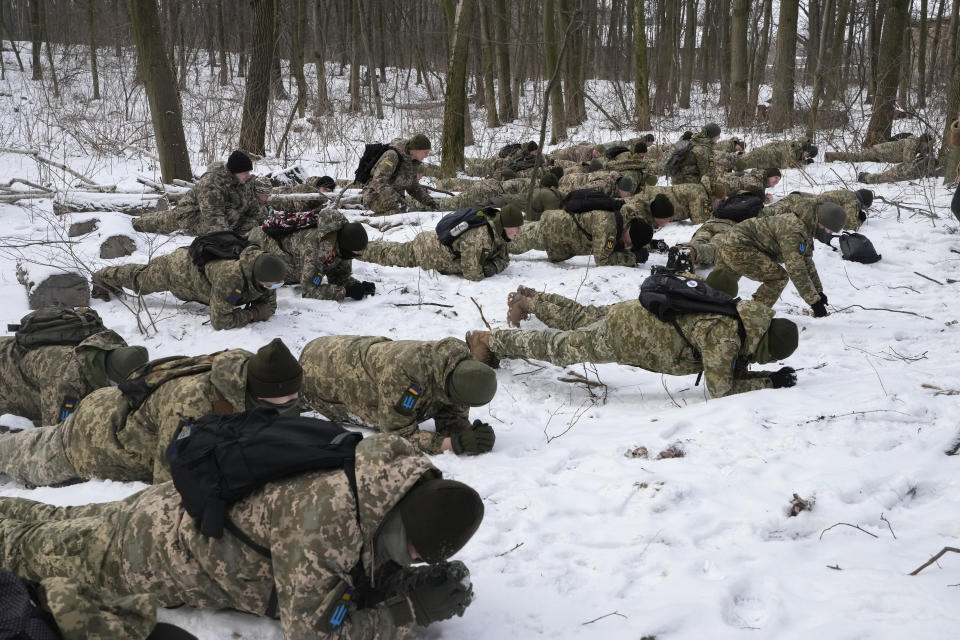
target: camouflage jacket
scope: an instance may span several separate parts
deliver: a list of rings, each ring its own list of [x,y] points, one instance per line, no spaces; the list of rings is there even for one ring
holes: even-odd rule
[[[895,163],[906,163],[914,161],[919,153],[920,143],[919,138],[911,136],[911,137],[889,142],[877,144],[865,149],[862,155],[864,161]]]
[[[804,140],[783,140],[765,144],[743,154],[737,162],[738,169],[743,170],[752,168],[756,169],[777,168],[783,169],[797,167]]]
[[[700,135],[692,137],[693,147],[687,155],[678,173],[670,177],[672,184],[700,183],[709,191],[712,187],[712,181],[716,175],[716,168],[713,156],[714,145],[710,139]]]
[[[729,173],[718,176],[717,183],[722,184],[726,190],[728,197],[740,193],[747,192],[758,197],[765,198],[766,184],[762,171],[754,171],[737,175]]]
[[[620,238],[624,229],[625,217],[622,213],[598,210],[575,214],[562,210],[549,210],[544,212],[539,224],[541,236],[549,259],[555,262],[562,261],[578,255],[593,255],[597,266],[635,266],[637,261],[635,254],[623,247]]]
[[[566,193],[578,189],[597,189],[612,197],[617,197],[616,183],[620,176],[619,172],[602,170],[601,171],[570,173],[566,173],[559,179],[559,188]]]
[[[817,228],[816,203],[813,199],[799,198],[794,200],[778,202],[770,208],[772,215],[749,219],[739,223],[730,233],[722,235],[722,243],[732,242],[758,250],[774,261],[783,265],[799,294],[807,304],[812,305],[818,301],[823,288],[813,258],[814,246],[814,234]]]
[[[685,375],[703,372],[708,390],[714,398],[765,388],[773,388],[767,371],[749,372],[748,366],[760,340],[767,330],[774,315],[772,310],[761,304],[749,300],[740,302],[737,307],[745,332],[745,339],[740,338],[737,318],[716,314],[699,313],[676,316],[677,324],[682,334],[670,323],[661,321],[643,307],[637,299],[612,305],[606,316],[610,344],[617,356],[617,362],[634,366],[650,371],[675,375]]]
[[[284,187],[273,188],[272,194],[276,195],[299,194],[318,194],[314,197],[308,198],[271,198],[269,202],[276,210],[288,212],[299,212],[320,209],[327,205],[329,197],[318,192],[315,180],[308,179],[307,183]]]
[[[276,309],[276,292],[262,288],[253,277],[253,262],[263,252],[255,246],[245,248],[237,260],[216,260],[208,262],[202,275],[191,259],[186,248],[180,248],[167,256],[169,268],[168,291],[181,300],[200,302],[210,306],[211,326],[216,330],[245,327],[251,320],[251,313],[240,305],[268,305],[274,313]]]
[[[374,536],[386,515],[420,479],[441,476],[426,457],[400,437],[381,435],[363,439],[356,448],[356,475],[358,494],[356,501],[342,470],[306,473],[273,482],[229,508],[229,519],[256,543],[270,550],[272,558],[266,558],[230,534],[214,539],[201,534],[181,504],[181,498],[172,482],[155,485],[118,502],[58,508],[22,499],[0,498],[1,527],[18,527],[17,519],[33,521],[29,535],[43,540],[59,531],[69,532],[74,543],[63,558],[51,550],[41,553],[19,553],[13,544],[0,542],[1,562],[34,579],[68,577],[104,598],[142,595],[153,599],[154,606],[231,609],[263,616],[275,589],[282,632],[288,640],[327,639],[401,640],[412,635],[415,623],[396,625],[392,611],[381,599],[361,608],[351,605],[341,626],[334,628],[330,619],[352,582],[351,571],[359,561],[368,575],[391,596],[390,581],[381,579],[392,565],[372,554]],[[412,619],[412,602],[403,597],[393,607],[403,607]]]
[[[392,340],[383,337],[341,335],[314,339],[304,347],[300,360],[304,373],[303,394],[316,410],[336,421],[348,421],[402,436],[410,440],[423,451],[430,454],[440,453],[443,439],[455,432],[469,426],[469,406],[456,404],[447,394],[446,383],[455,366],[472,356],[463,340],[451,338],[436,341]],[[421,431],[417,425],[433,418],[436,431]]]
[[[590,142],[586,142],[576,145],[555,150],[547,156],[554,160],[559,160],[578,163],[585,162],[589,162],[593,157],[593,151],[596,145]]]
[[[791,194],[777,202],[778,207],[772,210],[777,211],[785,206],[780,204],[785,201],[791,202],[800,198],[812,198],[817,206],[826,202],[840,205],[845,211],[847,219],[844,229],[851,230],[857,230],[866,218],[865,213],[861,215],[860,203],[853,191],[847,190],[833,190],[818,194],[797,192]]]
[[[421,163],[413,158],[407,151],[407,141],[401,138],[396,138],[389,143],[392,148],[381,155],[371,172],[371,179],[363,189],[364,201],[368,193],[376,192],[395,196],[397,201],[404,201],[405,192],[423,204],[430,207],[433,203],[433,199],[426,188],[419,184],[419,174]]]
[[[483,268],[485,264],[492,264],[497,274],[510,265],[506,241],[498,235],[492,224],[488,221],[486,226],[469,229],[453,241],[450,247],[440,244],[435,231],[426,231],[419,234],[413,240],[415,254],[420,266],[425,269],[432,269],[444,274],[460,274],[468,280],[479,281],[484,280]]]
[[[346,216],[336,210],[317,211],[317,227],[298,230],[276,238],[267,235],[261,227],[254,228],[247,235],[248,239],[263,250],[284,260],[286,267],[285,282],[289,284],[301,284],[301,297],[328,300],[344,300],[345,287],[358,282],[352,275],[352,258],[346,259],[341,256],[337,242],[337,233],[347,222]]]
[[[177,202],[176,214],[182,229],[190,235],[201,235],[216,231],[231,230],[244,234],[264,220],[268,209],[256,198],[252,179],[245,184],[241,184],[222,162],[215,162],[208,166],[207,171],[197,182],[195,186]]]
[[[639,216],[653,226],[655,231],[658,230],[649,211],[649,206],[657,195],[665,195],[674,206],[674,214],[673,221],[690,219],[696,223],[702,223],[712,215],[713,205],[708,193],[699,182],[689,184],[680,184],[668,187],[647,186],[642,191],[626,200],[628,204],[635,206],[642,202],[646,207],[646,213],[642,213],[643,209],[637,206]]]
[[[188,418],[196,418],[211,413],[234,413],[245,409],[247,361],[253,354],[240,348],[217,353],[210,371],[175,378],[163,383],[150,394],[140,407],[132,411],[127,397],[116,387],[102,388],[88,395],[62,426],[69,457],[80,477],[86,479],[95,477],[120,481],[163,482],[171,478],[166,460],[166,451],[181,422]]]
[[[82,399],[94,390],[110,384],[105,371],[105,357],[108,352],[128,344],[112,330],[105,330],[87,338],[76,346],[51,345],[38,347],[25,351],[16,345],[15,337],[0,338],[0,413],[9,413],[27,418],[43,425],[54,425],[65,419]]]

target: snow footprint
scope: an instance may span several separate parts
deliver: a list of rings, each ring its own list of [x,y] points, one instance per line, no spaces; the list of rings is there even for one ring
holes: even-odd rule
[[[732,586],[730,594],[724,603],[722,609],[722,616],[725,623],[732,627],[743,629],[762,629],[769,625],[779,607],[778,585],[773,578],[764,578],[757,581],[745,579]]]

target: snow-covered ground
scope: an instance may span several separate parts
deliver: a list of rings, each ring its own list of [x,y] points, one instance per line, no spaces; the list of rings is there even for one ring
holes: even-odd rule
[[[496,400],[472,414],[493,425],[498,435],[494,452],[478,457],[435,456],[444,474],[475,486],[487,504],[484,524],[459,556],[471,569],[477,598],[464,616],[420,631],[421,638],[606,638],[678,640],[713,638],[946,638],[956,636],[960,557],[950,553],[915,577],[907,575],[944,546],[956,546],[960,530],[956,460],[944,454],[960,434],[956,418],[960,308],[954,297],[960,284],[960,239],[948,206],[952,192],[935,180],[876,187],[877,194],[923,210],[923,215],[876,202],[863,228],[884,258],[874,265],[852,264],[818,243],[815,257],[830,303],[831,316],[817,320],[789,284],[775,309],[801,326],[800,348],[785,363],[798,369],[798,386],[710,400],[692,376],[674,378],[619,365],[559,367],[504,360]],[[341,303],[301,299],[293,286],[280,290],[277,316],[244,329],[216,332],[209,327],[206,307],[155,294],[145,299],[156,326],[141,336],[133,313],[116,302],[92,304],[108,324],[133,343],[146,344],[154,357],[240,347],[254,350],[279,335],[296,354],[316,336],[347,333],[425,340],[456,336],[483,325],[473,297],[494,326],[505,327],[506,295],[520,284],[567,295],[589,304],[607,304],[635,297],[648,268],[596,267],[584,257],[553,265],[537,251],[514,258],[506,271],[479,284],[430,272],[355,263],[356,276],[377,282],[376,297]],[[0,85],[0,143],[28,149],[27,131],[57,144],[46,153],[104,184],[139,190],[136,174],[156,176],[155,164],[137,151],[108,157],[41,124],[42,133],[28,127],[47,108],[6,51],[7,79]],[[70,259],[58,247],[22,247],[21,254],[45,264],[71,260],[99,268],[99,243],[113,233],[126,232],[137,240],[136,262],[188,242],[132,232],[129,216],[106,211],[52,218],[50,200],[36,200],[25,206],[0,204],[0,245],[10,238],[58,238],[69,222],[98,218],[101,228],[79,240]],[[267,159],[257,169],[302,161],[309,171],[350,176],[363,133],[375,132],[368,140],[412,134],[418,125],[398,110],[389,109],[387,122],[352,117],[338,147],[310,147],[308,125],[296,136],[307,150],[301,157]],[[183,625],[202,638],[281,638],[278,624],[241,613],[163,610],[160,618]],[[114,500],[143,488],[143,484],[93,481],[65,488],[28,490],[7,481],[0,495],[28,497],[61,505]],[[817,162],[806,173],[787,171],[775,194],[854,187],[856,167]],[[0,246],[0,324],[15,322],[29,309],[15,274],[16,250]],[[29,157],[0,153],[0,183],[16,176],[36,181],[62,180]],[[474,125],[483,146],[466,152],[480,156],[504,141],[534,137],[524,123],[489,133],[475,112]],[[410,224],[386,232],[390,240],[404,240],[435,224],[441,214],[420,212],[393,217]],[[619,138],[596,114],[574,137]],[[670,244],[690,237],[695,226],[673,223],[661,234]],[[211,158],[200,150],[200,125],[190,125],[195,171]],[[606,385],[592,388],[558,380],[570,369]],[[794,493],[813,504],[812,510],[789,516]],[[657,459],[671,445],[684,456]],[[332,93],[343,96],[343,79],[333,79]],[[749,295],[756,286],[744,279],[740,294]],[[23,420],[4,415],[3,424],[23,424]],[[230,117],[239,117],[239,105],[229,104]],[[774,137],[753,134],[752,145]],[[630,455],[644,446],[649,456]]]

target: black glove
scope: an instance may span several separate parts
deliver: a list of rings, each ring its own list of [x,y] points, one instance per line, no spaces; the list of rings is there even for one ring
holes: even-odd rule
[[[804,163],[808,165],[811,164],[812,164],[816,161],[812,158],[808,158],[804,160]]]
[[[363,294],[372,296],[376,294],[376,288],[374,282],[365,281],[361,282]]]
[[[828,300],[826,295],[821,291],[819,294],[820,298],[820,302],[824,305],[828,304]]]
[[[825,307],[825,300],[822,298],[815,303],[811,305],[811,307],[814,313],[814,317],[817,318],[824,317],[828,315],[828,313]]]
[[[633,252],[635,256],[637,264],[645,263],[648,259],[649,255],[649,251],[643,247],[638,248],[634,248]]]
[[[468,454],[472,455],[489,452],[493,448],[495,441],[495,432],[491,426],[479,420],[474,420],[473,424],[469,427],[451,436],[451,441],[454,452],[458,455]]]
[[[482,265],[482,269],[484,277],[487,278],[497,274],[498,272],[495,265],[491,262],[487,262]]]
[[[795,371],[792,367],[783,367],[776,372],[771,373],[769,377],[775,389],[793,387],[797,381],[797,377]]]
[[[669,250],[669,246],[664,240],[660,239],[653,239],[649,244],[650,250],[659,253],[665,253]]]
[[[422,203],[427,210],[436,210],[438,205],[435,199],[429,198],[427,201]]]
[[[369,295],[364,288],[364,283],[359,282],[355,282],[345,286],[346,297],[347,296],[355,300],[359,300],[364,299],[365,295]]]
[[[461,617],[472,601],[473,592],[469,577],[469,571],[462,562],[455,561],[431,566],[424,571],[417,571],[413,581],[406,586],[407,594],[412,603],[416,621],[419,626],[426,626],[434,622],[450,618],[456,615]]]

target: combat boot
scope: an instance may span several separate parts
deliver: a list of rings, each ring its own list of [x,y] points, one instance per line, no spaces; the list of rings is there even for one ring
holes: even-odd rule
[[[670,248],[668,252],[668,256],[666,268],[674,272],[693,272],[693,262],[690,249],[679,245]]]
[[[532,300],[519,292],[511,292],[508,296],[508,306],[507,321],[509,326],[514,327],[519,327],[522,320],[528,319],[532,309]]]
[[[120,293],[114,288],[106,284],[103,280],[99,272],[94,272],[91,276],[91,281],[92,285],[91,290],[91,297],[107,302],[111,301],[111,293],[119,296]]]
[[[477,331],[467,331],[465,338],[473,359],[488,365],[492,368],[499,368],[499,358],[490,350],[490,339],[491,335],[489,331]]]

